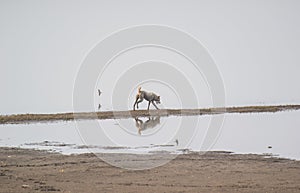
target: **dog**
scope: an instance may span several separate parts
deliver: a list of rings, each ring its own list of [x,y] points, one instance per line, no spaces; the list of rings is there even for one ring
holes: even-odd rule
[[[133,106],[133,110],[135,110],[135,106],[137,106],[137,110],[139,108],[138,106],[139,102],[140,104],[144,99],[148,101],[148,106],[147,110],[149,110],[150,104],[151,102],[155,107],[156,109],[160,109],[155,105],[157,104],[160,104],[160,96],[152,92],[148,92],[144,91],[141,90],[141,87],[138,87],[138,93],[137,93],[135,102]],[[156,104],[155,103],[153,102],[156,102]]]

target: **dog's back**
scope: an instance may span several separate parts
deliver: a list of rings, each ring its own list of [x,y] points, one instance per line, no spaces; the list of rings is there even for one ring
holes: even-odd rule
[[[152,101],[158,102],[156,103],[160,103],[160,96],[156,95],[155,93],[151,92],[141,91],[143,92],[143,96],[145,100],[153,102]]]

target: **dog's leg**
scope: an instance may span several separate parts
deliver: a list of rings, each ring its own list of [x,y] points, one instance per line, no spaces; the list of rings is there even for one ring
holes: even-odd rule
[[[133,110],[135,110],[135,106],[137,105],[137,102],[139,98],[137,97],[135,102],[133,106]]]
[[[141,98],[137,101],[137,110],[139,108],[138,105],[140,103],[145,99]]]
[[[153,100],[152,103],[155,107],[157,109],[159,109],[155,104]]]
[[[138,110],[138,107],[139,109],[138,104],[143,101],[143,97],[139,94],[136,95],[136,100],[133,107],[133,110],[135,110],[135,106],[136,104]]]
[[[150,105],[151,101],[148,102],[148,106],[147,110],[149,110]]]

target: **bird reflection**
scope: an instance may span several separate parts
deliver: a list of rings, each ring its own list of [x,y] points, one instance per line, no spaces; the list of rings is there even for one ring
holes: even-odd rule
[[[136,126],[138,130],[139,135],[141,135],[141,132],[151,128],[153,128],[160,124],[160,116],[155,116],[157,117],[148,117],[148,121],[147,119],[145,122],[137,117],[135,118],[136,124]]]

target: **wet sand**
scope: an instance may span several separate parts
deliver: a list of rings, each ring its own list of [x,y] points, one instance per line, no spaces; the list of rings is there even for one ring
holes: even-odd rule
[[[81,120],[92,119],[118,119],[139,117],[158,116],[184,116],[207,115],[219,114],[232,113],[249,113],[276,112],[292,110],[300,110],[300,105],[284,105],[262,106],[255,106],[233,107],[214,108],[198,109],[168,109],[154,110],[118,111],[89,112],[64,113],[50,114],[27,114],[5,115],[0,115],[0,124],[17,124],[37,122],[42,122],[61,121],[59,120],[65,121],[77,119]]]
[[[169,192],[300,192],[300,162],[292,160],[251,154],[243,155],[235,154],[231,154],[227,152],[208,152],[202,155],[195,153],[184,154],[179,156],[165,165],[153,169],[136,171],[123,169],[114,167],[102,161],[93,154],[68,155],[64,155],[35,150],[29,150],[14,148],[0,148],[0,192],[6,193],[11,192],[86,192]],[[134,156],[147,156],[145,155],[128,155],[127,159],[134,159]]]

